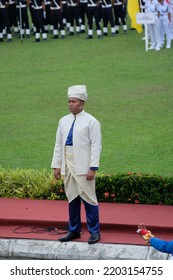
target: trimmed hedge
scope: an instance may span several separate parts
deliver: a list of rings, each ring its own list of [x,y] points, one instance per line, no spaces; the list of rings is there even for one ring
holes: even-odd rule
[[[114,176],[105,176],[97,178],[97,193],[99,201],[103,201],[123,203],[148,204],[154,204],[173,205],[173,178],[168,178],[160,176],[154,175],[143,174],[135,173],[129,173],[125,174],[118,174]]]
[[[154,204],[173,205],[173,178],[164,177],[155,175],[142,174],[129,172],[125,174],[107,175],[100,173],[97,174],[96,181],[96,190],[99,203],[100,202],[109,202],[141,204]],[[45,170],[39,171],[30,169],[28,170],[16,169],[16,170],[0,168],[0,198],[6,198],[38,199],[59,200],[65,200],[66,198],[63,186],[63,179],[57,181],[53,177],[52,173]]]

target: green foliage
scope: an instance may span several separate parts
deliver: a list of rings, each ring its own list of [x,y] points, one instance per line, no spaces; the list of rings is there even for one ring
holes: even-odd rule
[[[124,174],[106,175],[102,173],[98,173],[96,179],[96,191],[99,202],[109,202],[143,204],[154,204],[173,205],[173,178],[164,177],[155,175],[151,175],[136,173],[129,173]],[[17,198],[59,200],[65,200],[66,198],[64,191],[63,179],[57,181],[53,177],[52,173],[45,170],[41,171],[31,170],[23,170],[19,169],[13,170],[0,168],[0,197]]]
[[[63,199],[64,192],[62,188],[62,181],[54,181],[52,174],[44,170],[40,172],[35,170],[25,170],[19,169],[13,170],[9,169],[5,170],[6,169],[0,169],[0,197],[16,198],[45,199],[53,199],[51,200],[59,199]]]
[[[154,204],[173,205],[173,178],[163,177],[155,175],[142,174],[136,173],[130,173],[125,174],[118,174],[113,176],[97,177],[97,193],[99,201],[116,202],[121,203],[150,204]]]

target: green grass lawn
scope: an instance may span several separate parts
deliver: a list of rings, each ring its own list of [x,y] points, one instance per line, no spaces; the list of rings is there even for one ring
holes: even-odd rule
[[[96,39],[96,33],[93,40],[85,40],[86,35],[74,36],[67,36],[65,40],[53,40],[49,34],[47,42],[33,43],[34,37],[24,40],[22,45],[19,39],[14,38],[12,43],[0,43],[0,49],[1,55],[0,66],[0,165],[5,168],[34,168],[39,170],[44,168],[49,169],[52,157],[57,125],[59,118],[68,113],[67,100],[66,94],[68,86],[75,84],[87,84],[89,97],[84,109],[100,120],[102,126],[103,146],[100,169],[103,173],[132,172],[148,173],[168,176],[172,176],[173,156],[173,78],[172,72],[173,49],[163,49],[159,52],[153,51],[145,52],[145,43],[141,39],[144,34],[139,34],[133,30],[129,30],[127,36],[121,33],[115,37],[106,37],[101,40]]]

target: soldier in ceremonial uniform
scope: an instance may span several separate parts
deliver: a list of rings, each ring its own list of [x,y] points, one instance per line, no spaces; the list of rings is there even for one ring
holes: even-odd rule
[[[126,5],[126,0],[113,0],[114,15],[115,21],[115,32],[118,33],[119,33],[119,30],[120,24],[122,24],[124,33],[126,34],[127,32],[126,17],[124,9],[125,9]],[[120,22],[121,20],[121,23]]]
[[[52,31],[53,29],[52,23],[51,20],[51,14],[50,10],[51,2],[50,0],[44,0],[45,6],[45,10],[44,23],[45,29],[48,34],[49,30]]]
[[[169,4],[164,0],[158,0],[157,8],[160,25],[160,30],[161,42],[162,46],[164,42],[164,35],[166,35],[166,48],[169,49],[171,48],[171,34],[170,30],[171,16],[171,8]]]
[[[12,35],[9,21],[7,9],[7,4],[8,4],[7,0],[0,0],[0,42],[3,42],[4,34],[4,28],[7,33],[7,38],[8,42],[11,42],[12,38]]]
[[[20,34],[24,37],[26,31],[26,36],[28,37],[30,36],[30,32],[29,21],[28,14],[29,0],[16,0],[17,4],[16,3],[17,10],[18,20],[20,28]]]
[[[63,23],[62,14],[62,1],[60,0],[51,0],[51,9],[50,7],[51,15],[51,19],[53,26],[53,33],[54,37],[52,38],[57,39],[58,37],[58,24],[60,29],[61,35],[62,40],[65,36],[65,32]]]
[[[169,0],[170,6],[171,19],[170,23],[170,27],[171,39],[173,39],[173,0]]]
[[[63,0],[62,3],[62,14],[64,27],[68,28],[66,29],[69,30],[70,28],[70,24],[69,15],[69,11],[68,7],[67,0]]]
[[[85,21],[87,17],[87,6],[88,0],[80,0],[79,5],[79,10],[80,26],[80,31],[81,33],[85,33],[85,27],[86,29],[85,22]]]
[[[44,21],[43,12],[45,11],[45,7],[44,2],[43,0],[33,0],[33,6],[34,18],[36,29],[35,38],[35,42],[40,42],[40,34],[42,34],[42,37],[45,42],[47,39],[47,34],[44,27]]]
[[[112,0],[102,0],[101,4],[101,8],[103,23],[103,35],[106,36],[108,35],[108,23],[110,23],[111,27],[111,33],[113,37],[115,34],[115,24],[113,15],[112,4]]]
[[[79,0],[68,0],[67,2],[69,10],[69,14],[70,26],[69,35],[74,35],[74,21],[76,24],[76,33],[79,34],[80,32],[79,15],[79,11],[78,6]]]
[[[17,16],[16,1],[12,0],[9,0],[8,7],[7,7],[9,22],[10,22],[10,26],[11,30],[13,29],[15,35],[17,35],[19,31],[18,24]]]
[[[151,24],[147,24],[148,29],[148,34],[151,41],[151,46],[147,49],[151,50],[155,50],[159,51],[160,49],[161,43],[161,39],[159,27],[159,22],[157,8],[157,0],[147,0],[144,6],[141,5],[141,8],[145,11],[146,15],[148,13],[152,13],[155,19],[155,22]]]
[[[35,20],[34,15],[34,11],[33,0],[29,0],[29,9],[31,17],[31,23],[32,27],[31,25],[32,31],[32,33],[35,34],[36,32]]]
[[[101,28],[99,19],[100,19],[99,15],[99,11],[100,1],[98,0],[88,0],[87,8],[88,22],[88,34],[87,39],[92,39],[93,37],[93,19],[94,17],[96,26],[97,32],[98,39],[99,38],[101,38],[102,32],[101,33]]]

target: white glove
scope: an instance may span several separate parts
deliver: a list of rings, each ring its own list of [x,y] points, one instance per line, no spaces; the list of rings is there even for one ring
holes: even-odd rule
[[[43,18],[46,18],[46,12],[44,10],[43,14]]]

